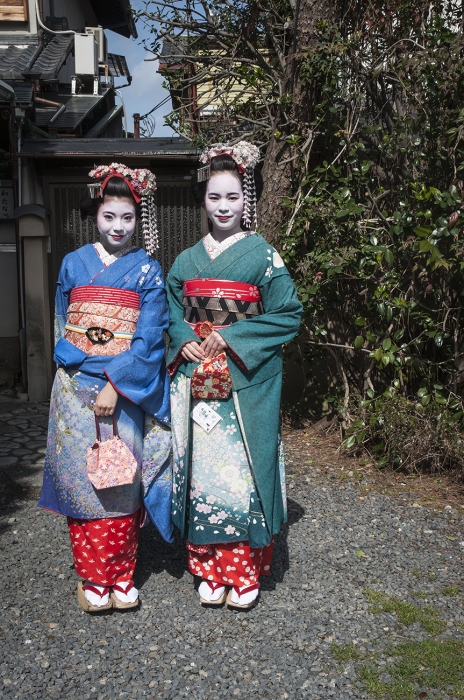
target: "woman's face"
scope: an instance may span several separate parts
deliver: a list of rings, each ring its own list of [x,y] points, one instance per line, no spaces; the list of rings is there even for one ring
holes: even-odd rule
[[[134,203],[131,200],[122,198],[105,198],[99,208],[96,219],[97,227],[100,234],[100,240],[105,249],[110,253],[114,253],[123,249],[129,242],[136,226],[136,215]]]
[[[244,203],[242,187],[241,183],[238,177],[231,172],[226,171],[213,174],[207,184],[205,199],[205,206],[206,212],[213,225],[213,234],[218,234],[221,238],[225,238],[224,234],[233,235],[241,230],[241,220],[244,208]]]

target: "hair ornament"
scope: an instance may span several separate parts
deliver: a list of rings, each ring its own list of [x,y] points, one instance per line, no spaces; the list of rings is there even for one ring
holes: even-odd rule
[[[103,198],[106,185],[111,178],[116,177],[123,179],[128,186],[136,203],[141,205],[141,222],[146,252],[152,256],[159,247],[158,238],[156,208],[154,198],[154,193],[157,188],[155,175],[149,170],[144,168],[138,169],[132,169],[120,163],[112,163],[108,165],[103,165],[96,167],[89,172],[89,176],[97,181],[88,185],[91,198]]]
[[[237,166],[239,173],[243,175],[243,184],[244,204],[243,219],[246,226],[250,229],[257,226],[257,208],[256,191],[254,175],[254,170],[259,160],[260,152],[258,147],[246,141],[241,141],[232,146],[222,143],[217,143],[205,149],[200,156],[200,162],[205,165],[197,170],[197,182],[203,182],[207,180],[211,177],[211,162],[213,158],[222,155],[228,155],[233,159]]]

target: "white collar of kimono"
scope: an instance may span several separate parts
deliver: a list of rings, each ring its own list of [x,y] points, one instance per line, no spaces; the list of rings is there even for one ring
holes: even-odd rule
[[[95,242],[94,246],[105,267],[107,267],[117,260],[119,258],[133,248],[127,248],[117,252],[113,254],[108,253],[103,246],[101,242]]]
[[[213,259],[236,242],[251,235],[252,231],[241,231],[220,242],[216,241],[213,237],[211,233],[209,233],[205,236],[204,241],[205,248],[209,256]]]

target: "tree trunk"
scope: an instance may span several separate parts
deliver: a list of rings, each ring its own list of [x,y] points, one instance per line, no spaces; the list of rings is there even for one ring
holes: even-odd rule
[[[282,139],[296,133],[305,140],[313,115],[313,108],[321,86],[306,86],[301,81],[301,54],[316,43],[317,24],[324,20],[330,25],[339,21],[341,3],[336,0],[295,0],[295,31],[293,44],[287,57],[283,83],[283,93],[293,96],[291,107],[286,110],[282,109],[281,123],[286,121],[286,115],[290,122],[278,139],[273,135],[268,146],[262,170],[264,189],[258,205],[258,222],[266,238],[271,242],[277,242],[279,235],[288,216],[289,209],[282,206],[282,200],[286,195],[291,197],[299,160],[290,160],[296,153],[295,148]]]

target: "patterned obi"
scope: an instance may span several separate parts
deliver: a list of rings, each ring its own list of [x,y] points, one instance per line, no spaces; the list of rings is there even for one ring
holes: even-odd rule
[[[218,279],[197,279],[185,281],[183,287],[183,305],[185,309],[184,320],[193,327],[208,320],[216,328],[224,328],[237,321],[255,317],[264,313],[263,305],[258,287],[244,283]]]
[[[105,355],[112,356],[117,355],[129,349],[140,311],[140,301],[139,294],[133,291],[116,288],[99,286],[83,286],[74,288],[71,292],[64,337],[72,344],[80,349],[88,355]]]

